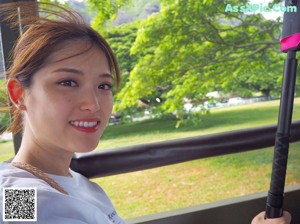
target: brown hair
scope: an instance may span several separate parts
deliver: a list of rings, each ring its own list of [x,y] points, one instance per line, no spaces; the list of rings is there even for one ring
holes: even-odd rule
[[[21,21],[23,28],[23,33],[18,40],[13,51],[12,58],[12,64],[7,72],[8,78],[14,78],[18,79],[24,88],[29,88],[32,83],[32,76],[46,63],[46,59],[57,50],[62,43],[72,40],[84,40],[91,43],[90,47],[97,46],[105,53],[116,82],[116,89],[118,89],[120,82],[120,70],[115,55],[110,47],[103,37],[89,26],[77,12],[53,4],[45,3],[39,3],[17,2],[15,3],[1,4],[0,8],[0,12],[3,17],[4,14],[4,20],[10,22],[13,27],[20,27],[19,21]],[[22,130],[22,116],[20,110],[12,105],[11,110],[13,115],[11,124],[7,131],[16,133]],[[44,16],[40,17],[32,14],[32,8]]]

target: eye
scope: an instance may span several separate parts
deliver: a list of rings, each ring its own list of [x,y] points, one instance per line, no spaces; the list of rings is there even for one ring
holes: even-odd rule
[[[78,86],[77,82],[76,82],[72,80],[62,80],[64,81],[60,81],[59,84],[63,86],[74,87]]]
[[[100,89],[105,90],[111,90],[112,88],[112,84],[101,84],[97,87]]]

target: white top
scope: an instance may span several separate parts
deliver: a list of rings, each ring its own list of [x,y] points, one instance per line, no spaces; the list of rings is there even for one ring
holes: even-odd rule
[[[3,187],[28,187],[37,187],[37,223],[62,224],[66,224],[70,223],[79,224],[87,223],[92,224],[126,224],[117,214],[110,200],[103,190],[96,184],[90,181],[85,177],[80,174],[70,170],[73,177],[67,177],[47,174],[52,178],[70,195],[64,194],[51,187],[48,183],[36,177],[32,174],[24,170],[15,167],[7,163],[0,163],[0,223],[2,223],[3,201]]]

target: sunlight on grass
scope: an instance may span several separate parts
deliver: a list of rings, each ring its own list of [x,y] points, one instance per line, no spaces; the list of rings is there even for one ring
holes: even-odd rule
[[[0,161],[5,161],[13,157],[14,156],[14,152],[13,143],[12,141],[6,141],[8,142],[4,142],[0,143]]]
[[[110,196],[121,216],[127,218],[134,217],[196,205],[250,194],[258,192],[267,191],[269,187],[273,155],[273,148],[266,149],[211,158],[192,161],[158,168],[101,178],[94,179],[92,180],[101,185]],[[300,170],[299,159],[300,153],[297,149],[300,147],[300,143],[296,143],[291,145],[286,185],[291,185],[300,183]]]
[[[199,123],[192,126],[186,126],[182,125],[179,129],[175,129],[176,121],[174,120],[168,120],[146,121],[123,125],[109,126],[106,130],[97,148],[98,150],[109,149],[126,146],[175,139],[197,136],[230,131],[241,129],[251,128],[277,124],[279,107],[279,100],[272,100],[274,101],[261,102],[250,104],[240,105],[232,107],[220,108],[212,109],[209,115],[203,115],[202,119]],[[295,120],[300,118],[300,98],[295,98],[295,102],[293,118]]]

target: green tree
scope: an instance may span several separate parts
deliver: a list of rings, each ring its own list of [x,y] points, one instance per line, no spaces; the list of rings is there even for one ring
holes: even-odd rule
[[[224,87],[228,92],[238,92],[240,96],[247,97],[251,97],[254,92],[260,92],[263,96],[270,97],[273,95],[278,96],[280,92],[281,88],[281,84],[283,71],[283,67],[285,56],[284,54],[280,54],[272,49],[268,49],[262,56],[258,53],[259,58],[257,60],[245,61],[245,64],[242,66],[243,70],[237,73],[233,76],[231,81],[227,83]]]
[[[196,106],[206,100],[205,94],[210,91],[218,89],[227,90],[240,90],[246,87],[251,91],[261,91],[268,95],[273,90],[278,90],[278,78],[282,73],[281,57],[278,50],[273,49],[279,49],[280,21],[265,20],[261,14],[245,14],[241,12],[225,12],[226,6],[225,1],[197,1],[193,0],[175,1],[161,0],[161,12],[151,16],[143,22],[139,29],[137,38],[132,48],[132,53],[144,54],[131,72],[129,81],[119,95],[123,98],[119,108],[131,107],[137,104],[137,99],[147,99],[154,103],[159,96],[161,104],[155,103],[154,107],[168,113],[176,111],[183,111],[183,105],[186,100],[192,101]],[[233,5],[242,5],[248,2],[231,0],[226,3]],[[268,86],[263,85],[264,81]]]
[[[139,54],[133,55],[130,54],[130,50],[132,46],[135,41],[137,34],[138,27],[138,23],[131,23],[127,24],[124,24],[116,27],[112,27],[107,30],[108,31],[103,33],[103,34],[105,38],[108,42],[115,53],[119,62],[119,65],[123,76],[127,76],[134,67],[137,62]]]
[[[86,2],[88,6],[91,11],[95,11],[95,15],[92,21],[92,26],[96,29],[101,30],[103,31],[108,23],[112,22],[116,17],[118,10],[124,7],[129,5],[131,2],[131,0],[86,0]]]
[[[135,64],[134,68],[130,72],[130,76],[125,76],[125,86],[117,96],[117,110],[132,109],[137,107],[139,101],[148,104],[148,110],[170,113],[183,111],[184,102],[188,101],[197,106],[207,100],[205,96],[208,91],[219,90],[230,92],[237,92],[243,96],[249,96],[254,92],[260,91],[263,95],[268,96],[279,91],[282,77],[282,70],[284,54],[279,54],[280,21],[270,21],[265,19],[257,13],[232,12],[232,6],[239,6],[247,4],[247,0],[239,1],[235,0],[225,1],[220,0],[216,1],[208,0],[203,1],[189,0],[182,1],[160,0],[160,12],[152,15],[142,22],[138,29],[136,41],[131,49],[131,54],[128,54],[128,44],[124,50],[120,44],[115,47],[123,71],[127,74],[130,68]],[[130,4],[130,0],[111,1],[87,0],[91,8],[98,11],[98,15],[94,21],[94,27],[104,29],[116,16],[118,10]],[[283,1],[275,0],[272,4],[277,3]],[[111,44],[116,40],[111,39]]]
[[[135,41],[137,35],[138,25],[138,21],[133,23],[125,24],[118,26],[109,28],[106,32],[102,33],[108,42],[113,50],[118,60],[122,76],[122,80],[121,84],[120,89],[122,89],[129,79],[129,75],[135,66],[138,61],[140,54],[131,55],[130,50],[132,46]],[[142,112],[141,108],[137,105],[133,105],[132,107],[124,108],[122,110],[122,114],[131,114],[135,113],[139,111]],[[115,105],[119,105],[122,100],[122,97],[115,97]]]

